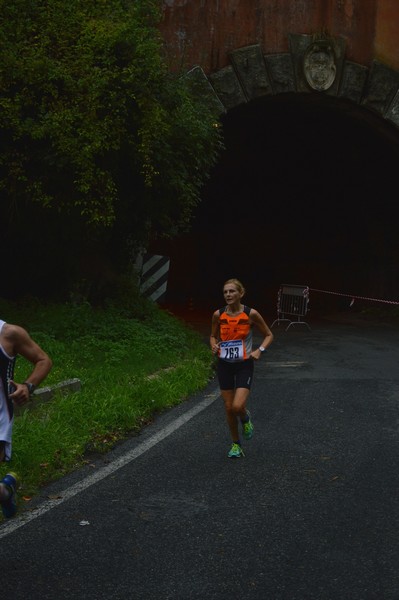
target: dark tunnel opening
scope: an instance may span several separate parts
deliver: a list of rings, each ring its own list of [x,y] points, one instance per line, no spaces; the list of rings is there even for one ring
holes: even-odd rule
[[[191,231],[173,240],[158,242],[150,251],[170,256],[167,302],[173,304],[192,304],[206,308],[217,306],[222,300],[221,287],[227,278],[239,277],[247,289],[246,300],[273,315],[279,285],[285,283],[308,286],[321,292],[311,293],[311,306],[322,309],[349,303],[346,294],[367,298],[398,300],[399,293],[397,223],[399,208],[394,196],[399,149],[399,136],[395,127],[364,108],[332,97],[309,94],[292,94],[258,99],[228,112],[222,119],[225,148],[203,191],[202,200],[195,213]]]

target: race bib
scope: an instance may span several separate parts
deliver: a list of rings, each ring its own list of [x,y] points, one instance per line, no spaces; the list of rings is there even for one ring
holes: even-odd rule
[[[243,340],[229,340],[231,341],[220,342],[219,346],[220,348],[220,353],[219,357],[224,360],[232,362],[244,360],[244,351]]]

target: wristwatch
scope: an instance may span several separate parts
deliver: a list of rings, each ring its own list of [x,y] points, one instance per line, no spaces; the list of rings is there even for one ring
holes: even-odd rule
[[[260,351],[262,353],[266,351],[266,348],[262,346],[258,346],[260,347],[258,348]]]
[[[30,395],[33,394],[33,393],[36,388],[36,387],[33,383],[27,382],[23,382],[23,384],[27,386],[28,390]]]

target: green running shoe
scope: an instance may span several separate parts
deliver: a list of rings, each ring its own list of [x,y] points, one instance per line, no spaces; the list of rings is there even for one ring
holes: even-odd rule
[[[231,458],[236,458],[243,457],[245,456],[240,444],[236,443],[232,443],[232,445],[228,453],[228,457]]]
[[[18,478],[15,473],[8,473],[0,482],[6,486],[10,491],[11,493],[8,499],[2,502],[1,501],[1,506],[3,514],[5,518],[10,518],[14,516],[17,511],[16,494],[16,490],[19,484]]]
[[[254,427],[251,421],[251,419],[249,411],[247,411],[248,421],[242,423],[243,437],[247,440],[251,439],[253,437]]]

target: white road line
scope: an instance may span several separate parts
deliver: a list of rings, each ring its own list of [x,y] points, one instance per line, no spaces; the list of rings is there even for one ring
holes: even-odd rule
[[[140,456],[181,427],[213,403],[220,395],[219,389],[206,396],[204,400],[179,417],[166,427],[143,442],[131,451],[105,466],[83,480],[68,488],[63,492],[62,497],[46,501],[31,512],[24,512],[21,516],[5,522],[5,524],[0,526],[0,539],[12,533],[19,528],[23,526],[85,490],[115,472]]]

